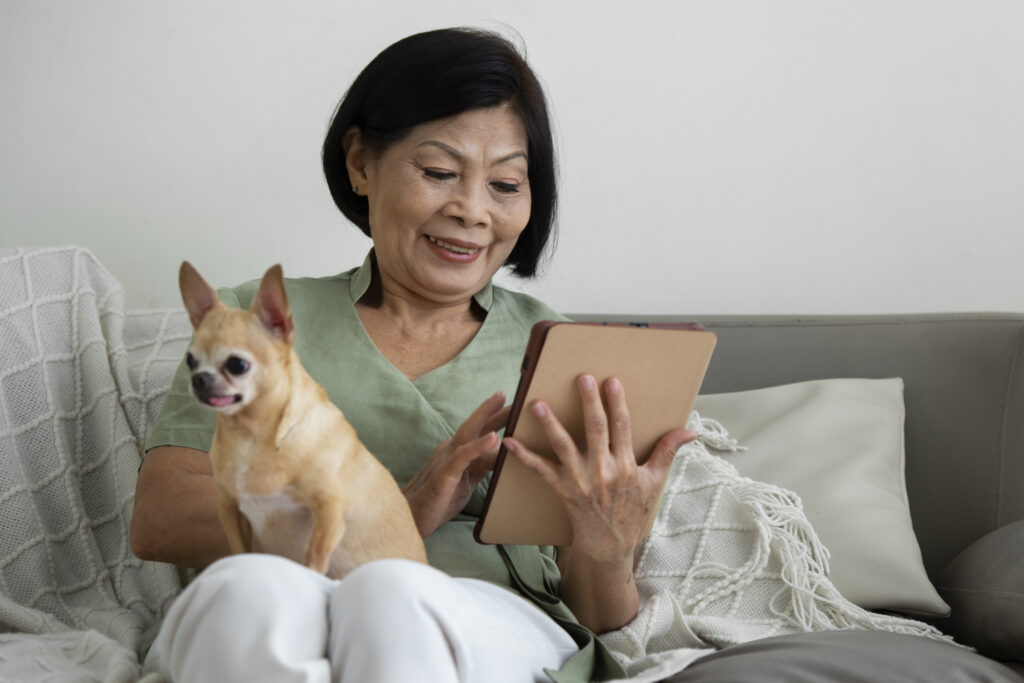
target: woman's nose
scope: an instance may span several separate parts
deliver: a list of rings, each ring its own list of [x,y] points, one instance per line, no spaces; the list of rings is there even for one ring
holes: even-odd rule
[[[490,214],[488,206],[488,197],[485,188],[474,187],[465,183],[454,190],[453,195],[443,210],[444,215],[457,219],[466,227],[475,227],[486,226],[490,224]]]

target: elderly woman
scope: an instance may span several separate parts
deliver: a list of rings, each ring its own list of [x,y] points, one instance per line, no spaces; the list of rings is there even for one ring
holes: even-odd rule
[[[544,671],[562,669],[565,680],[585,680],[621,674],[592,634],[621,627],[635,616],[639,600],[633,578],[633,552],[674,453],[692,434],[681,430],[665,435],[644,467],[637,466],[628,437],[628,412],[621,386],[613,381],[600,388],[590,376],[580,377],[579,387],[590,427],[587,444],[573,444],[542,402],[531,407],[557,446],[561,465],[550,464],[508,438],[508,449],[552,483],[570,510],[576,544],[570,549],[478,545],[471,535],[500,442],[497,432],[507,419],[506,397],[514,391],[527,336],[534,322],[562,317],[536,300],[492,285],[492,278],[504,265],[523,278],[533,276],[552,234],[556,200],[556,167],[545,97],[534,74],[513,46],[499,36],[472,30],[444,30],[415,35],[390,46],[364,69],[341,102],[325,140],[322,163],[333,198],[343,213],[373,239],[373,248],[361,266],[331,278],[288,280],[299,357],[401,485],[425,542],[431,567],[393,559],[369,563],[338,582],[281,558],[254,554],[231,557],[214,508],[216,497],[208,456],[214,421],[188,394],[185,370],[180,369],[150,438],[138,485],[130,542],[138,557],[206,569],[172,606],[151,652],[151,662],[178,681],[521,681],[545,678]],[[256,282],[221,292],[228,304],[249,306]]]

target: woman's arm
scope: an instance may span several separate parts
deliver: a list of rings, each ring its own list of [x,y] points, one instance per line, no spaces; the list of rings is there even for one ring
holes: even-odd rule
[[[559,566],[562,570],[561,597],[582,623],[597,634],[623,627],[636,616],[639,600],[633,572],[635,553],[668,474],[675,451],[696,436],[687,430],[675,430],[663,436],[646,462],[638,466],[633,450],[629,416],[622,385],[612,378],[603,385],[608,406],[604,407],[599,389],[593,377],[584,374],[578,379],[586,434],[586,452],[581,451],[544,402],[538,401],[529,407],[541,422],[559,462],[552,462],[528,450],[514,438],[506,438],[506,445],[522,462],[549,483],[565,502],[573,531],[573,547],[560,550]]]
[[[595,633],[599,634],[615,630],[628,624],[636,616],[639,606],[639,597],[634,577],[632,557],[611,561],[574,554],[571,547],[559,548],[559,566],[562,571],[560,595],[562,599],[581,623]]]
[[[183,447],[163,446],[151,449],[143,461],[137,482],[130,533],[130,544],[133,552],[139,559],[166,562],[188,567],[201,568],[230,553],[217,513],[217,490],[208,453]]]

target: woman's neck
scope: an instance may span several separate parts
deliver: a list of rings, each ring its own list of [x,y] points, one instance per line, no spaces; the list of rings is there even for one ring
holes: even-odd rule
[[[382,355],[411,380],[415,379],[451,361],[473,340],[486,315],[486,311],[472,298],[458,301],[444,302],[432,301],[413,294],[402,288],[390,288],[376,276],[371,286],[356,305],[356,311],[368,334]]]

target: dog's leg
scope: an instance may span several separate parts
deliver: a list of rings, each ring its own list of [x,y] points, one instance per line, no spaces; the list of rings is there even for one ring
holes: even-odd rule
[[[246,520],[242,519],[242,514],[239,508],[237,499],[224,489],[220,487],[218,501],[218,514],[232,553],[237,554],[248,552],[250,548],[251,536],[251,528]]]
[[[243,546],[246,552],[261,552],[254,541],[254,537],[251,524],[248,518],[239,510],[237,517],[239,524]]]
[[[333,551],[340,543],[345,531],[345,516],[347,509],[347,501],[341,500],[335,496],[328,499],[321,497],[315,497],[310,507],[312,522],[312,531],[306,557],[306,566],[324,575],[328,568]]]

